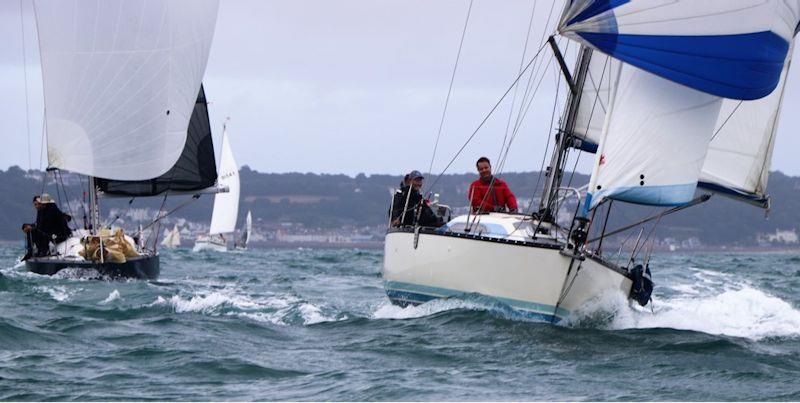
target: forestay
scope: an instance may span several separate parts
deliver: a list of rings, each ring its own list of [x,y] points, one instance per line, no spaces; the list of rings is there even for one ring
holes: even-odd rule
[[[228,192],[215,194],[215,198],[210,228],[210,235],[218,234],[231,233],[235,231],[238,214],[238,209],[240,193],[240,181],[238,168],[233,156],[228,137],[227,129],[223,129],[218,184],[219,186],[228,188]]]
[[[723,99],[670,81],[629,65],[622,65],[620,70],[596,159],[587,197],[586,209],[592,208],[606,198],[651,205],[679,205],[690,201],[693,197],[706,152]]]
[[[766,96],[776,88],[790,43],[800,18],[800,0],[636,0],[573,0],[568,2],[560,20],[559,31],[563,35],[599,50],[627,63],[673,81],[707,93],[727,98],[750,100]]]
[[[119,180],[141,180],[159,177],[173,166],[183,150],[188,126],[208,57],[216,20],[219,0],[34,0],[42,63],[49,166],[87,175]]]
[[[783,69],[778,87],[769,96],[752,101],[724,100],[717,121],[714,136],[710,144],[701,175],[699,186],[746,201],[764,208],[769,206],[766,190],[770,165],[786,81],[791,62],[791,52],[789,52]]]

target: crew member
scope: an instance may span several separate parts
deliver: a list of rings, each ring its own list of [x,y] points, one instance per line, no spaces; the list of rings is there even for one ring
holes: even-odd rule
[[[49,254],[49,242],[60,243],[66,240],[72,234],[68,222],[72,217],[62,212],[57,206],[55,202],[49,194],[44,193],[40,196],[33,197],[33,205],[37,212],[36,222],[33,224],[23,224],[22,229],[26,234],[26,254],[23,260],[27,259],[34,255],[34,251],[33,247],[35,246],[35,256],[45,256]]]
[[[428,227],[438,227],[444,224],[441,219],[434,213],[420,192],[425,177],[419,171],[414,170],[407,175],[410,181],[409,185],[404,186],[394,195],[391,216],[391,220],[392,226],[411,225],[417,224]]]
[[[516,199],[505,181],[492,175],[490,160],[486,157],[480,157],[476,163],[477,170],[480,178],[471,183],[469,190],[469,194],[472,211],[476,213],[503,212],[516,212],[518,208]]]

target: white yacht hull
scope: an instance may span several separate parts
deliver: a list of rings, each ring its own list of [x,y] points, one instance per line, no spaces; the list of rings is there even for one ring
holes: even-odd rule
[[[390,230],[386,237],[383,276],[387,294],[392,302],[400,305],[417,304],[433,299],[473,293],[491,297],[530,318],[550,322],[560,321],[585,304],[608,293],[621,293],[627,297],[632,283],[623,270],[590,258],[581,261],[562,254],[556,244],[536,244],[532,242],[496,239],[484,236],[423,230],[415,241],[416,234],[409,229],[403,230]]]
[[[218,242],[216,239],[212,238],[210,239],[206,238],[202,238],[196,240],[192,250],[195,252],[206,251],[223,252],[227,252],[227,244]]]

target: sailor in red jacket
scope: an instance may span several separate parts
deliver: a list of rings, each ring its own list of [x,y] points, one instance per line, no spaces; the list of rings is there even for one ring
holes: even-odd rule
[[[493,176],[491,172],[491,165],[489,159],[485,157],[482,157],[477,160],[476,165],[480,178],[471,183],[469,190],[469,194],[472,210],[476,213],[501,212],[503,211],[516,212],[518,207],[516,199],[506,183],[502,180]]]

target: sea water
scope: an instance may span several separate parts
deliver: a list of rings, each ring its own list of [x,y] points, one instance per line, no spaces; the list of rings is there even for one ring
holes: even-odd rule
[[[654,256],[651,266],[656,286],[652,306],[641,308],[613,295],[575,314],[565,326],[526,321],[491,299],[475,296],[430,302],[416,307],[400,308],[389,304],[381,284],[381,250],[333,249],[286,249],[191,253],[189,249],[162,250],[159,281],[99,281],[73,270],[51,277],[32,274],[15,261],[21,251],[14,245],[0,248],[0,400],[610,400],[800,400],[800,253],[666,253]]]

